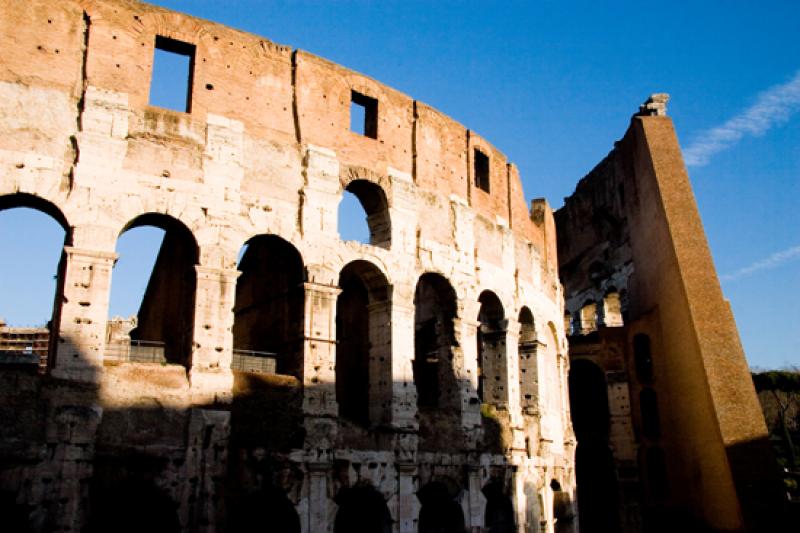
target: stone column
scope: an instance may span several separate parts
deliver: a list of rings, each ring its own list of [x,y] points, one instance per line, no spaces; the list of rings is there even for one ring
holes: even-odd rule
[[[398,533],[416,533],[414,520],[418,516],[417,503],[414,486],[414,479],[418,472],[416,464],[397,462],[398,482],[398,502],[397,511]]]
[[[83,381],[96,381],[102,366],[105,345],[111,278],[111,270],[117,257],[115,253],[103,251],[82,249],[66,246],[60,294],[56,297],[56,306],[60,306],[56,313],[58,337],[55,345],[52,375],[59,378]]]
[[[308,529],[305,533],[323,533],[330,530],[328,519],[328,475],[331,469],[331,464],[328,462],[320,463],[308,463],[309,481]]]
[[[304,395],[303,402],[303,409],[306,431],[306,446],[322,451],[331,449],[335,440],[338,410],[335,393],[336,331],[336,305],[337,297],[341,291],[338,287],[316,283],[305,283],[304,337],[302,379]]]
[[[480,402],[477,395],[478,377],[477,329],[480,325],[479,321],[466,319],[456,319],[454,325],[457,331],[460,331],[460,348],[463,358],[460,365],[454,360],[455,370],[458,378],[462,385],[461,389],[462,423],[463,428],[468,434],[473,433],[481,427]]]
[[[195,303],[192,363],[190,374],[193,400],[204,403],[231,399],[233,380],[231,369],[233,342],[232,330],[234,321],[233,309],[236,290],[236,280],[240,274],[239,270],[207,267],[196,265],[197,279]]]
[[[369,304],[367,308],[369,316],[369,330],[368,334],[370,346],[369,353],[369,388],[368,392],[369,404],[368,409],[370,421],[383,425],[390,423],[392,412],[392,365],[391,361],[392,353],[392,330],[394,326],[391,319],[391,300]]]
[[[414,381],[413,369],[415,324],[414,325],[415,310],[413,306],[397,302],[394,298],[390,311],[391,315],[392,355],[391,359],[392,371],[391,425],[396,428],[407,430],[417,430],[419,426],[417,418],[417,396]]]
[[[470,465],[468,473],[469,514],[467,518],[467,530],[476,533],[480,533],[483,531],[484,519],[484,510],[486,501],[481,490],[481,478],[480,467],[476,465]]]

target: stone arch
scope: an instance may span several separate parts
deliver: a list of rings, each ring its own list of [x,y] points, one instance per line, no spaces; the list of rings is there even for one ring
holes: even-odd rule
[[[72,230],[67,218],[59,207],[50,201],[34,194],[24,193],[14,193],[12,194],[0,195],[0,211],[16,208],[30,208],[48,215],[56,221],[64,230],[66,235],[65,240],[65,245],[71,245]]]
[[[573,360],[569,375],[570,405],[574,431],[577,440],[576,467],[578,508],[581,531],[594,532],[611,532],[619,530],[616,502],[617,488],[613,460],[608,444],[610,419],[606,379],[602,369],[594,363],[586,359]]]
[[[456,325],[458,304],[455,289],[442,274],[428,272],[421,275],[417,282],[414,296],[415,318],[415,327],[413,372],[420,420],[420,446],[425,447],[427,437],[437,436],[443,445],[451,446],[446,437],[461,438],[450,433],[457,433],[460,426],[461,403],[459,383],[455,371],[454,363],[455,351],[458,347]]]
[[[527,306],[522,306],[518,318],[520,328],[518,345],[519,367],[520,397],[520,404],[524,410],[531,411],[538,408],[539,393],[538,388],[538,368],[537,353],[538,345],[537,334],[533,314]]]
[[[257,367],[266,372],[302,377],[304,329],[304,285],[306,274],[302,256],[292,244],[280,237],[273,235],[260,235],[247,240],[238,267],[241,273],[237,281],[234,309],[233,342],[233,369],[253,368]]]
[[[356,260],[347,264],[341,271],[339,278],[340,293],[337,299],[336,320],[336,393],[340,416],[366,427],[377,425],[388,420],[392,393],[391,356],[391,289],[385,276],[376,266],[366,260]]]
[[[389,248],[391,243],[391,221],[387,196],[381,185],[366,179],[353,179],[343,185],[343,190],[354,195],[358,200],[365,213],[369,234],[368,244],[385,248]]]
[[[486,484],[482,489],[482,493],[486,499],[484,518],[485,531],[489,533],[512,533],[517,531],[514,508],[511,498],[507,495],[502,482],[495,479]]]
[[[383,495],[367,483],[341,489],[334,498],[338,508],[334,522],[333,533],[350,533],[356,531],[366,533],[391,533],[393,525],[392,517]]]
[[[58,343],[61,309],[63,298],[66,258],[64,247],[72,244],[72,228],[62,210],[53,203],[39,196],[26,193],[14,193],[0,196],[0,212],[20,208],[33,210],[53,220],[61,227],[64,232],[62,244],[59,248],[58,253],[59,258],[54,265],[55,277],[56,281],[52,297],[52,303],[47,325],[49,336],[47,352],[39,354],[40,359],[38,363],[41,371],[45,371],[45,365],[52,366]],[[30,364],[35,364],[32,360]]]
[[[506,406],[508,401],[508,389],[506,347],[506,336],[508,323],[502,303],[494,292],[486,290],[479,295],[480,310],[477,317],[479,322],[477,334],[478,374],[478,386],[477,393],[482,402],[492,404],[496,406]]]
[[[417,493],[417,498],[421,504],[417,524],[419,533],[463,533],[465,529],[465,520],[463,510],[457,499],[460,493],[454,484],[447,484],[441,481],[431,481],[422,487]]]
[[[193,233],[180,221],[168,215],[157,213],[146,213],[136,217],[123,226],[119,236],[128,231],[145,226],[153,226],[165,232],[134,323],[127,320],[110,320],[107,330],[106,355],[138,362],[156,362],[182,365],[187,368],[191,366],[191,359],[194,323],[194,308],[196,285],[196,266],[199,261],[199,249]],[[113,276],[110,290],[114,290]]]

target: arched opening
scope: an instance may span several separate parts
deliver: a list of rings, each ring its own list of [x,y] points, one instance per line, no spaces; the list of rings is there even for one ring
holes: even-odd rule
[[[640,393],[639,398],[641,417],[642,434],[651,440],[656,439],[660,436],[660,420],[656,392],[651,388],[644,388]]]
[[[661,500],[667,498],[669,491],[665,452],[659,446],[652,446],[646,449],[645,457],[647,481],[650,495],[653,500]]]
[[[58,332],[65,263],[64,246],[71,244],[71,231],[63,214],[52,204],[35,196],[24,194],[0,196],[0,244],[3,250],[3,259],[0,263],[0,362],[42,372],[46,370],[50,353],[55,349]]]
[[[285,491],[277,487],[271,486],[246,495],[242,500],[230,508],[229,518],[230,522],[229,533],[260,533],[266,531],[273,531],[283,533],[301,533],[300,518],[294,505],[287,496]]]
[[[538,406],[538,370],[537,353],[538,343],[533,315],[529,307],[523,307],[520,311],[518,320],[520,325],[518,348],[519,358],[520,402],[523,409],[527,411],[535,411]]]
[[[302,258],[297,250],[287,241],[272,235],[262,235],[250,239],[245,245],[238,268],[242,272],[237,281],[234,311],[232,368],[236,370],[283,374],[301,378],[303,361],[304,289],[305,274]]]
[[[124,228],[117,242],[118,259],[115,265],[112,280],[109,314],[113,317],[107,325],[106,357],[137,362],[163,363],[190,366],[193,338],[196,271],[199,255],[197,244],[190,230],[179,221],[167,215],[150,213],[136,218]],[[152,268],[148,277],[147,268],[151,264]],[[138,311],[132,313],[138,301]]]
[[[482,491],[486,499],[486,504],[484,518],[485,530],[490,533],[516,533],[516,529],[513,503],[503,489],[503,485],[500,481],[494,480],[483,487]]]
[[[373,533],[391,533],[393,521],[383,496],[376,489],[369,485],[357,485],[357,486],[340,490],[334,499],[338,507],[334,523],[334,533],[350,533],[354,532]]]
[[[611,288],[606,293],[603,300],[603,325],[607,327],[620,327],[624,325],[623,322],[622,309],[620,295],[615,289]]]
[[[576,469],[579,521],[582,532],[610,532],[619,531],[619,521],[616,502],[617,488],[613,459],[608,444],[610,422],[606,381],[602,370],[592,362],[580,359],[572,362],[569,374],[570,405],[574,431],[577,439],[576,460]]]
[[[506,333],[507,325],[502,304],[497,296],[492,291],[483,291],[478,298],[481,305],[478,317],[479,325],[477,333],[478,368],[478,396],[483,403],[487,403],[497,406],[505,406],[508,400],[507,393]]]
[[[94,480],[90,491],[91,501],[91,510],[86,531],[90,533],[104,533],[112,531],[122,533],[179,533],[181,529],[177,513],[177,505],[162,491],[158,489],[152,481],[141,479],[124,477],[117,480]]]
[[[363,243],[388,248],[391,240],[391,225],[387,198],[381,187],[367,180],[353,180],[346,187],[339,208],[338,221],[341,240],[356,240]],[[365,232],[364,220],[367,224]]]
[[[597,330],[597,304],[592,300],[587,300],[582,307],[580,311],[580,334],[585,335]]]
[[[444,483],[437,481],[428,483],[418,491],[417,497],[421,504],[418,522],[418,533],[463,533],[465,529],[465,521],[462,508],[457,500],[458,492],[455,486],[449,487]]]
[[[453,442],[446,442],[448,431],[460,427],[461,400],[459,386],[454,369],[454,349],[458,346],[455,334],[455,325],[457,306],[456,293],[448,281],[439,274],[427,273],[421,276],[417,283],[414,300],[415,310],[415,354],[413,364],[414,380],[417,392],[420,426],[421,446],[428,444],[426,437],[442,436],[442,445],[451,447]]]
[[[339,284],[341,291],[337,299],[336,320],[336,396],[341,416],[364,427],[368,427],[386,421],[391,397],[391,335],[390,290],[387,280],[378,268],[366,261],[358,260],[347,264],[340,273]]]
[[[550,487],[552,494],[552,512],[554,523],[554,529],[555,533],[565,533],[572,530],[574,518],[570,496],[568,492],[562,490],[561,484],[555,479],[551,479]]]
[[[650,340],[648,336],[642,333],[634,335],[633,341],[634,363],[637,379],[643,383],[650,383],[653,379],[653,363],[651,351]]]

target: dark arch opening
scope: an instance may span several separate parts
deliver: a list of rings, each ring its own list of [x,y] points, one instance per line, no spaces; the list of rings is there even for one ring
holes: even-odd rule
[[[502,483],[498,481],[493,481],[483,487],[482,491],[487,501],[485,509],[485,513],[484,519],[486,530],[490,533],[516,533],[516,528],[513,504],[508,495],[504,492]]]
[[[570,405],[574,431],[578,442],[576,452],[576,474],[579,521],[582,532],[612,532],[619,531],[619,519],[617,515],[617,487],[614,464],[608,443],[610,418],[609,413],[606,381],[602,370],[595,364],[586,360],[577,360],[572,362],[569,374]]]
[[[481,304],[478,317],[479,325],[477,333],[478,370],[478,397],[483,402],[498,406],[505,406],[508,400],[507,393],[506,336],[507,325],[502,304],[496,294],[490,291],[483,291],[480,295],[478,300]]]
[[[656,392],[651,388],[644,388],[640,393],[639,398],[641,417],[642,434],[649,439],[657,439],[660,435],[660,420]]]
[[[358,260],[347,264],[340,273],[339,286],[342,291],[337,298],[336,321],[337,350],[336,355],[336,395],[340,415],[364,427],[381,423],[388,415],[387,411],[391,397],[391,322],[389,285],[383,273],[368,261]]]
[[[450,283],[443,276],[433,273],[425,273],[418,280],[414,296],[415,314],[415,352],[413,364],[414,381],[416,386],[420,424],[420,446],[425,447],[437,441],[444,446],[452,447],[451,437],[459,439],[461,404],[459,384],[454,371],[454,349],[458,346],[455,334],[455,323],[457,311],[456,293]]]
[[[301,254],[287,241],[272,235],[262,235],[252,238],[247,242],[238,267],[241,273],[237,281],[234,309],[233,342],[234,355],[233,366],[235,370],[259,369],[264,372],[290,375],[300,379],[302,374],[304,330],[304,290],[305,272]]]
[[[383,496],[374,488],[368,485],[358,485],[351,488],[345,488],[339,491],[334,499],[339,508],[337,511],[334,523],[334,533],[391,533],[393,521]]]
[[[137,217],[124,227],[117,242],[118,259],[115,269],[118,275],[124,267],[136,269],[149,255],[145,248],[124,250],[124,235],[148,226],[163,230],[163,238],[156,254],[152,269],[142,295],[138,310],[134,319],[115,318],[107,323],[106,356],[137,362],[152,362],[182,365],[188,369],[191,365],[196,284],[196,266],[199,261],[199,250],[192,232],[181,222],[167,215],[155,213],[149,213]],[[130,271],[126,271],[122,280],[112,275],[111,302],[115,302],[117,293],[129,291],[128,278]],[[151,234],[146,237],[149,247],[155,247],[156,234]]]
[[[634,335],[633,340],[634,364],[637,377],[641,383],[650,383],[653,379],[653,363],[651,351],[650,340],[648,336],[642,333]]]
[[[646,466],[647,481],[651,498],[654,500],[660,500],[665,498],[669,495],[668,477],[666,463],[666,457],[664,451],[658,446],[647,447],[645,456]]]
[[[382,188],[378,185],[366,180],[353,180],[345,188],[345,193],[351,193],[357,200],[364,212],[369,235],[366,239],[356,239],[363,243],[389,248],[391,239],[391,225],[388,202],[385,193]],[[355,207],[352,200],[346,202],[344,198],[340,205],[339,219],[340,235],[345,237],[350,235],[350,226],[358,224],[351,212],[343,212],[343,208],[349,211]]]
[[[0,195],[0,242],[3,248],[3,258],[0,264],[0,350],[4,363],[27,368],[33,371],[44,372],[54,359],[53,355],[57,347],[66,258],[64,248],[70,244],[72,234],[65,217],[56,206],[36,196],[25,194]]]
[[[91,512],[86,532],[91,533],[106,533],[112,531],[119,533],[179,533],[181,529],[177,514],[177,505],[167,495],[148,480],[131,478],[124,479],[109,483],[98,483],[94,479],[91,491]]]
[[[465,521],[462,508],[456,499],[459,494],[454,487],[449,488],[444,483],[437,481],[428,483],[418,491],[417,497],[421,504],[418,522],[418,533],[463,533],[465,529]]]
[[[277,487],[270,486],[251,493],[245,496],[231,508],[229,533],[261,533],[265,531],[273,531],[281,533],[301,533],[300,519],[294,504],[287,496],[285,491]]]
[[[538,408],[538,384],[537,337],[533,315],[529,307],[521,307],[518,320],[520,325],[518,348],[519,362],[520,400],[522,408],[529,411]]]

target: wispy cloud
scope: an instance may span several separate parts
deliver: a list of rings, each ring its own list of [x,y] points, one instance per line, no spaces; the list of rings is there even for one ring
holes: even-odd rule
[[[773,254],[764,259],[755,262],[750,265],[730,274],[723,275],[719,278],[724,281],[730,281],[745,277],[759,271],[776,267],[784,263],[800,256],[800,244]]]
[[[711,156],[736,144],[739,140],[748,135],[757,136],[761,135],[774,126],[788,121],[792,114],[800,110],[800,71],[797,71],[791,80],[785,83],[772,86],[758,95],[754,104],[721,125],[701,132],[683,152],[686,166],[702,166],[708,163]]]

